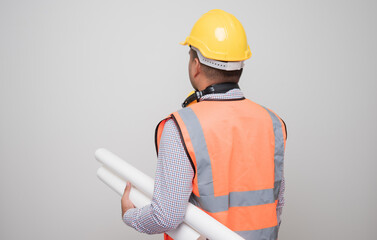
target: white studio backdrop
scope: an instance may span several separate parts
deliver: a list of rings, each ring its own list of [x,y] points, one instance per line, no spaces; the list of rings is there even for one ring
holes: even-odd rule
[[[153,177],[155,168],[154,128],[160,120],[178,108],[191,89],[187,73],[188,48],[178,45],[189,33],[196,20],[203,14],[213,8],[220,8],[233,14],[243,23],[253,55],[246,65],[240,84],[247,97],[276,111],[288,125],[288,138],[285,162],[286,189],[286,202],[279,239],[343,239],[373,239],[377,233],[375,225],[377,194],[376,160],[375,150],[377,127],[375,123],[377,115],[377,46],[377,3],[372,1],[154,1],[10,1],[0,0],[0,239],[162,239],[161,235],[150,236],[136,232],[121,222],[120,198],[97,178],[96,171],[100,165],[94,158],[95,149],[105,147]]]

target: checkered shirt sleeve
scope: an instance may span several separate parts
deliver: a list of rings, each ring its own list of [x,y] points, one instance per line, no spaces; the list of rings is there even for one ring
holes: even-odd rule
[[[183,220],[186,209],[192,190],[192,181],[194,174],[192,167],[183,147],[177,127],[171,118],[165,123],[160,142],[154,190],[151,204],[139,209],[137,208],[131,209],[126,212],[123,217],[123,221],[128,225],[143,233],[154,234],[163,233],[177,227]]]

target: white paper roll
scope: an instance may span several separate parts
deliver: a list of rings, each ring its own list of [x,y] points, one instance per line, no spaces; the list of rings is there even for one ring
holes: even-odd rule
[[[147,197],[152,198],[154,187],[154,182],[153,178],[152,178],[131,165],[116,155],[106,149],[102,148],[103,149],[99,149],[95,152],[95,156],[97,160],[105,165],[109,169],[117,175],[126,180],[130,182],[139,190],[144,193]]]
[[[126,181],[125,181],[106,168],[107,167],[101,166],[97,171],[97,176],[107,185],[121,196],[123,195],[124,190],[126,186]],[[199,238],[200,234],[184,223],[182,223],[175,229],[166,233],[171,237],[176,240],[195,240]],[[137,188],[132,187],[130,193],[130,199],[136,207],[140,208],[150,204],[151,200],[142,193],[136,189]]]
[[[122,159],[104,148],[96,150],[95,155],[96,159],[112,171],[126,180],[131,182],[133,185],[147,196],[152,198],[154,185],[154,180]],[[190,203],[188,203],[187,209],[185,215],[184,222],[186,223],[203,236],[210,239],[221,240],[242,240],[243,238],[210,216],[200,209]]]

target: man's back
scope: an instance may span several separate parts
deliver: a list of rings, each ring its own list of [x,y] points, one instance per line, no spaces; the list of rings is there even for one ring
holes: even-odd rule
[[[181,110],[172,115],[180,131],[190,159],[194,167],[195,174],[193,182],[193,192],[190,201],[200,207],[212,216],[247,239],[253,238],[260,239],[276,239],[278,224],[276,213],[278,201],[278,195],[282,178],[285,131],[284,123],[271,111],[247,99],[235,99],[224,101],[203,101]]]

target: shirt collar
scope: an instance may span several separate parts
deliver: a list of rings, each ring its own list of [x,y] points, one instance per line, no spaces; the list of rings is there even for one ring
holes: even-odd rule
[[[219,93],[209,94],[205,95],[199,99],[199,101],[206,100],[212,100],[216,99],[219,100],[236,99],[244,98],[244,94],[243,93],[240,89],[236,88],[229,91],[225,93]]]

